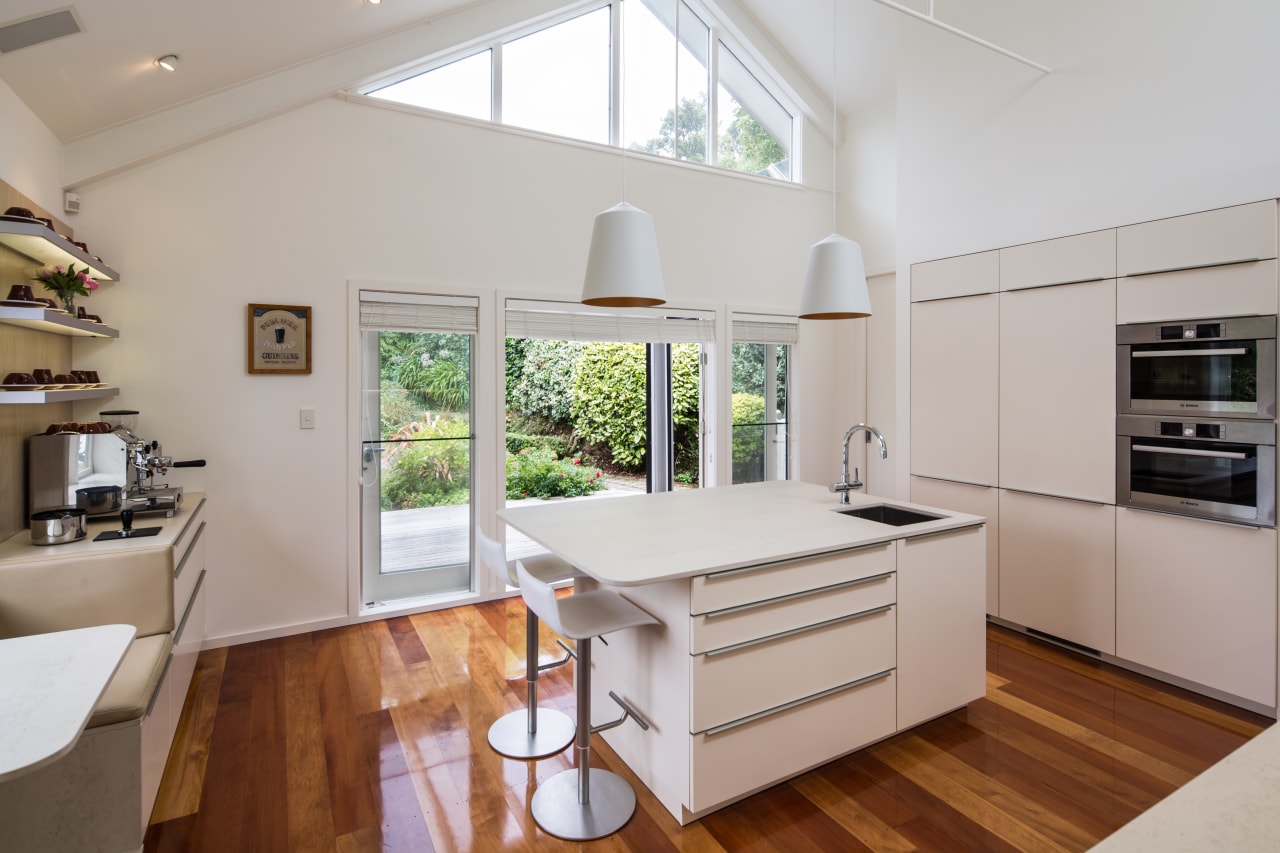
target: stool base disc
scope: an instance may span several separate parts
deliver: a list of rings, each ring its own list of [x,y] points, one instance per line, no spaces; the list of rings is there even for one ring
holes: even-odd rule
[[[488,732],[488,743],[498,754],[515,759],[533,759],[549,757],[564,751],[574,740],[576,727],[574,719],[555,709],[538,708],[537,713],[537,732],[531,736],[528,731],[528,710],[522,710],[509,713],[493,723]]]
[[[590,802],[584,806],[578,802],[578,770],[575,768],[561,772],[539,785],[532,798],[531,809],[536,823],[547,833],[566,840],[588,840],[602,838],[618,831],[628,822],[635,810],[636,798],[630,784],[614,773],[599,769],[591,769],[589,778]]]

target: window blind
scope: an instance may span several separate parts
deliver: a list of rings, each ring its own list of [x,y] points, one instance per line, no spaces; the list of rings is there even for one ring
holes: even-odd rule
[[[478,299],[471,297],[446,296],[361,290],[359,295],[360,305],[360,330],[367,331],[421,332],[476,334],[478,330]]]
[[[713,312],[675,309],[615,308],[598,308],[581,304],[512,299],[507,301],[505,313],[506,336],[514,338],[539,338],[557,340],[634,342],[639,343],[710,343],[715,341],[715,321]]]
[[[798,323],[796,318],[777,316],[740,313],[733,313],[732,318],[732,338],[734,342],[751,343],[795,345],[798,341]]]

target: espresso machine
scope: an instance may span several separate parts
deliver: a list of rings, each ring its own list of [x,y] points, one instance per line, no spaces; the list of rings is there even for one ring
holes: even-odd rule
[[[132,409],[99,412],[102,422],[51,424],[45,434],[32,436],[29,443],[29,512],[72,506],[83,508],[93,517],[115,515],[126,508],[136,515],[152,514],[172,516],[181,504],[183,487],[169,485],[161,480],[171,468],[205,467],[205,460],[174,461],[171,456],[163,455],[160,442],[137,437],[135,420],[138,413]]]

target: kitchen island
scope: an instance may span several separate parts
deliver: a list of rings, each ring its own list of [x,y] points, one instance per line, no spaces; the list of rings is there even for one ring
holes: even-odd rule
[[[658,627],[619,632],[593,651],[593,725],[616,716],[610,689],[636,707],[652,726],[648,731],[626,724],[602,736],[680,823],[685,824],[734,801],[979,698],[985,691],[985,536],[979,516],[854,494],[845,507],[823,487],[788,480],[700,490],[512,507],[498,513],[502,520],[573,564],[584,574],[578,588],[611,588],[661,620]],[[899,526],[839,512],[886,506],[923,512],[929,517]]]

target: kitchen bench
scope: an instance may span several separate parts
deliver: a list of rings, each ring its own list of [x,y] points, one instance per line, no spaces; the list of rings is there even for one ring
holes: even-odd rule
[[[136,636],[89,718],[83,733],[70,753],[37,771],[0,783],[0,825],[5,826],[5,844],[21,850],[139,850],[204,635],[205,496],[191,492],[173,518],[139,517],[136,527],[161,526],[160,534],[151,537],[93,542],[98,533],[119,528],[119,519],[90,521],[86,538],[58,546],[33,546],[26,530],[0,543],[0,638],[21,637],[115,623],[135,626]]]

